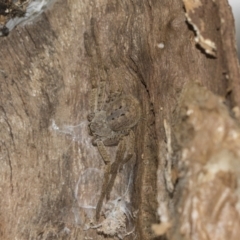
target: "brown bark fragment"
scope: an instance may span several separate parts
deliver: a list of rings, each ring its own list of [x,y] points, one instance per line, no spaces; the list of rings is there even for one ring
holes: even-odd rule
[[[217,53],[217,49],[221,49],[220,43],[219,41],[218,34],[216,34],[216,31],[219,31],[220,25],[221,25],[218,13],[217,4],[213,1],[207,1],[203,0],[199,1],[183,0],[186,10],[186,16],[188,21],[193,27],[196,32],[195,40],[202,48],[206,53],[215,57]]]
[[[235,30],[232,26],[233,18],[230,7],[227,0],[220,1],[194,0],[183,0],[186,12],[187,21],[191,24],[194,29],[196,35],[195,40],[206,53],[223,60],[224,66],[222,74],[229,83],[228,84],[227,94],[230,93],[231,101],[232,106],[239,105],[239,82],[238,80],[240,76],[239,73],[239,64],[237,56],[236,48],[235,35]]]
[[[229,112],[227,108],[224,104],[223,99],[214,95],[206,89],[196,84],[188,84],[184,89],[179,102],[178,114],[175,131],[178,142],[182,147],[182,155],[179,163],[181,176],[177,191],[182,196],[177,198],[176,205],[176,213],[172,230],[172,235],[169,239],[228,239],[239,239],[239,233],[240,215],[239,206],[239,196],[240,156],[239,146],[240,136],[240,131],[239,124],[236,120],[229,116]]]

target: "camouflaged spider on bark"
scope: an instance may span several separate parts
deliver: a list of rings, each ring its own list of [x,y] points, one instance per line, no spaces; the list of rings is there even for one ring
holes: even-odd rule
[[[104,93],[105,89],[105,83],[100,81],[98,88],[94,88],[92,92],[91,105],[92,111],[88,116],[90,133],[93,137],[92,144],[97,147],[99,152],[102,157],[105,164],[105,170],[102,190],[96,209],[96,219],[99,220],[101,208],[105,197],[109,199],[111,190],[118,172],[126,162],[130,160],[134,154],[134,149],[135,135],[131,129],[138,123],[141,115],[141,110],[140,105],[137,99],[131,95],[122,94],[122,92],[110,93],[106,101],[104,101],[105,95]],[[112,161],[107,151],[106,146],[117,146],[116,156],[115,161]]]

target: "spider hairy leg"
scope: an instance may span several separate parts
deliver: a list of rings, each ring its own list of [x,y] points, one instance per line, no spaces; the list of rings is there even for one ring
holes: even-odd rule
[[[104,163],[106,164],[104,172],[104,177],[101,194],[99,200],[97,204],[96,211],[96,220],[98,221],[100,217],[100,213],[104,199],[106,190],[109,180],[109,174],[111,166],[111,162],[109,154],[108,154],[106,149],[105,146],[102,141],[98,141],[96,142],[97,144],[98,150],[103,159]]]
[[[91,112],[95,112],[97,109],[97,92],[98,92],[97,88],[93,88],[91,91],[90,98],[90,106]]]
[[[109,175],[111,167],[110,163],[109,161],[107,165],[106,163],[104,174],[104,178],[102,188],[101,194],[96,207],[96,220],[98,221],[100,217],[100,214],[104,199],[106,190],[108,185],[109,179]]]
[[[109,200],[111,191],[114,185],[114,184],[118,171],[120,165],[123,160],[125,152],[126,152],[126,140],[124,137],[120,142],[118,146],[118,147],[116,155],[116,159],[112,165],[110,171],[111,177],[106,190],[106,199]]]
[[[129,135],[127,137],[129,147],[127,156],[125,158],[121,163],[119,169],[120,170],[122,169],[124,164],[126,163],[131,159],[135,152],[135,135],[133,131],[131,130],[130,129]]]
[[[108,154],[105,146],[102,141],[96,141],[98,149],[99,152],[102,157],[103,160],[105,164],[107,164],[111,162],[111,160],[109,154]]]
[[[108,199],[110,198],[110,194],[114,184],[118,171],[122,169],[124,164],[128,162],[132,157],[134,154],[135,135],[133,131],[131,130],[130,129],[129,135],[124,138],[124,140],[125,148],[122,157],[121,155],[121,159],[119,155],[119,157],[115,159],[117,160],[111,165],[111,178],[109,182],[109,184],[107,188],[106,199]],[[124,159],[124,154],[126,151],[126,144],[130,145],[129,146],[128,152],[126,157]]]
[[[99,111],[103,109],[105,95],[104,92],[106,85],[105,81],[103,80],[102,79],[99,83],[98,87],[97,96],[97,110],[99,110]]]

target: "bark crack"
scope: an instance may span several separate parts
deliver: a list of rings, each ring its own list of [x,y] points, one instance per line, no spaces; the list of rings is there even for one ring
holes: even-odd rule
[[[33,38],[27,28],[25,28],[26,31],[34,45],[35,49],[38,49],[36,44]]]
[[[10,171],[10,180],[11,192],[12,194],[14,189],[13,186],[13,181],[12,166],[11,158],[9,152],[9,151],[5,143],[6,142],[2,142],[7,152],[8,163]]]
[[[7,151],[8,160],[10,171],[10,182],[11,188],[11,192],[12,194],[14,189],[13,188],[13,179],[12,168],[12,164],[9,152],[7,148],[6,147]]]
[[[2,106],[0,106],[1,110],[2,108],[2,112],[3,112],[5,117],[4,118],[5,121],[9,129],[9,133],[13,143],[14,148],[15,148],[15,144],[14,137],[12,130],[12,128],[8,120],[8,118],[6,112]]]

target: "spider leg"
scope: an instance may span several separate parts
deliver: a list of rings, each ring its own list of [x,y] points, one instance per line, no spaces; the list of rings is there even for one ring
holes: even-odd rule
[[[101,194],[96,207],[96,220],[98,221],[99,219],[101,210],[105,195],[106,195],[107,186],[109,181],[109,175],[111,167],[111,164],[110,157],[106,150],[105,146],[102,141],[97,141],[97,145],[98,149],[99,152],[102,157],[105,164],[104,177]]]
[[[104,100],[105,96],[104,92],[106,85],[106,84],[105,80],[101,79],[98,85],[97,98],[97,110],[99,111],[103,109],[104,104]]]
[[[111,167],[110,162],[106,164],[104,174],[104,178],[102,187],[101,194],[96,207],[96,220],[98,221],[100,217],[100,214],[103,203],[106,193],[109,180],[110,169]]]
[[[106,83],[104,79],[102,78],[101,78],[98,83],[97,88],[94,83],[94,87],[93,85],[90,95],[90,99],[89,103],[90,105],[91,113],[102,110],[105,96],[105,91]],[[90,120],[91,122],[91,119]]]
[[[125,157],[121,163],[119,168],[120,170],[122,169],[124,164],[126,163],[131,159],[135,152],[135,135],[133,131],[131,130],[130,129],[129,135],[127,137],[129,147],[127,156]]]
[[[111,162],[110,156],[109,155],[103,142],[99,140],[97,141],[96,142],[98,149],[98,150],[100,154],[103,159],[104,163],[107,164]]]
[[[119,142],[115,160],[114,163],[112,163],[110,170],[111,177],[106,190],[106,195],[107,201],[110,197],[110,194],[114,184],[118,171],[120,164],[121,166],[121,161],[123,161],[124,155],[126,151],[126,141],[124,137],[120,142]]]
[[[90,95],[90,102],[89,100],[90,108],[92,113],[95,112],[96,112],[97,108],[97,92],[98,92],[97,88],[92,88]]]
[[[135,141],[135,135],[133,131],[131,130],[130,129],[129,135],[123,139],[120,143],[118,149],[115,162],[111,165],[110,174],[111,172],[111,178],[108,185],[107,189],[106,198],[108,199],[110,198],[110,194],[114,184],[117,174],[120,169],[122,169],[123,165],[129,161],[132,157],[134,153]],[[126,157],[124,159],[124,155],[126,151],[126,143],[128,142],[129,147],[128,152]],[[124,144],[124,148],[120,146],[121,142]],[[127,138],[127,142],[126,141]]]

